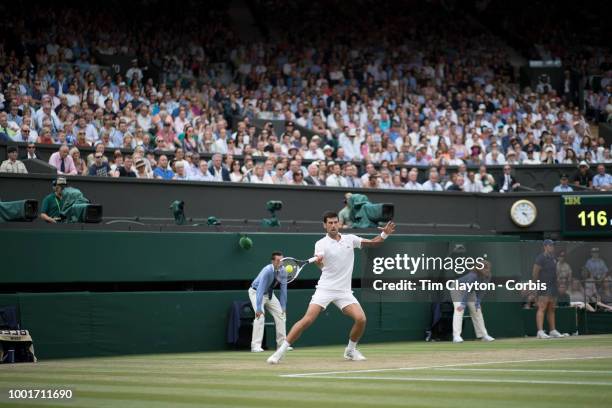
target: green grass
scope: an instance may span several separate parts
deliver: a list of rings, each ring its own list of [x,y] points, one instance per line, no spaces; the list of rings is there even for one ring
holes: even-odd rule
[[[521,407],[607,407],[612,399],[612,335],[600,336],[583,336],[554,340],[510,339],[487,343],[469,341],[462,344],[413,342],[409,343],[363,344],[360,348],[369,359],[365,362],[347,362],[342,359],[343,346],[299,348],[292,352],[277,366],[267,366],[265,360],[269,353],[225,352],[78,359],[0,366],[0,406],[135,407],[286,407],[290,408],[343,406],[350,407]],[[72,389],[73,400],[9,400],[7,390],[12,388],[25,389]]]

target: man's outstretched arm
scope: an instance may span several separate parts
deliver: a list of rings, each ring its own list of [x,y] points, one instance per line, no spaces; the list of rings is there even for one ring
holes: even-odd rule
[[[372,247],[377,246],[383,243],[386,238],[391,235],[395,232],[395,225],[393,221],[389,221],[384,227],[380,227],[377,229],[381,230],[381,234],[373,239],[363,239],[361,242],[361,247]]]

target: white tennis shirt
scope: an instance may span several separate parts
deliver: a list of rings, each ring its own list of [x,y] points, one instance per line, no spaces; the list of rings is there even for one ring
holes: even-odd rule
[[[361,248],[361,243],[363,239],[353,234],[340,234],[340,240],[336,241],[327,235],[315,243],[315,255],[321,255],[323,258],[323,264],[321,276],[316,287],[318,288],[341,291],[351,291],[351,282],[354,263],[354,248]]]

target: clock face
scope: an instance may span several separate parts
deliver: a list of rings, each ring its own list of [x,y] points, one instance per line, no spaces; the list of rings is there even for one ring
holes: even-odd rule
[[[527,200],[519,200],[513,204],[510,211],[510,215],[513,222],[517,225],[521,227],[526,227],[534,223],[536,219],[537,215],[537,210],[535,206],[531,201]]]

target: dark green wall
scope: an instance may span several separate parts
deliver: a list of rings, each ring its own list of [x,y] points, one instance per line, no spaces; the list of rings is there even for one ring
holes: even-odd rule
[[[269,260],[270,254],[276,250],[281,250],[288,256],[305,259],[313,255],[315,242],[321,238],[323,234],[289,234],[255,233],[249,234],[253,241],[253,248],[247,251],[241,249],[238,243],[240,235],[236,233],[145,232],[17,230],[0,230],[0,246],[9,256],[5,257],[0,283],[53,282],[116,282],[251,280]],[[449,241],[449,236],[405,236],[390,237],[390,242]],[[463,236],[460,240],[517,241],[518,237],[484,236]],[[304,268],[302,279],[318,279],[317,268]],[[355,257],[354,279],[361,276],[359,256]]]

